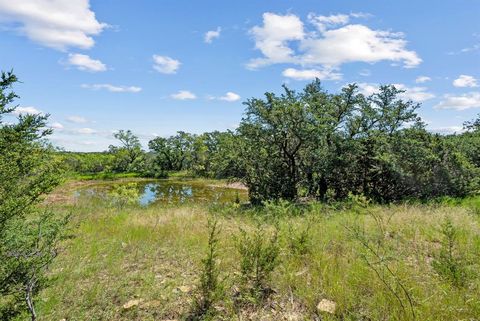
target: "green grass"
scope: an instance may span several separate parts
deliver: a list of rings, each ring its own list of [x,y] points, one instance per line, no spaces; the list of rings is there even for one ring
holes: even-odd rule
[[[51,270],[52,285],[37,297],[40,320],[160,320],[183,319],[191,309],[201,267],[201,260],[206,254],[208,237],[207,222],[209,216],[215,214],[220,221],[219,262],[224,288],[220,301],[216,303],[217,318],[223,320],[274,320],[312,320],[317,314],[324,320],[476,320],[480,314],[480,217],[475,209],[479,202],[478,197],[459,202],[428,205],[357,206],[341,209],[315,204],[300,209],[284,204],[271,204],[264,210],[244,208],[234,205],[214,208],[205,206],[111,208],[99,202],[80,203],[75,206],[56,204],[58,210],[73,211],[72,238],[64,242],[61,253]],[[269,298],[257,305],[236,305],[235,300],[238,289],[240,258],[235,246],[235,238],[241,228],[249,231],[262,223],[267,232],[279,228],[280,261],[273,274],[270,286],[274,291]],[[438,256],[442,246],[442,226],[448,216],[457,230],[455,255],[467,271],[465,286],[456,286],[435,272],[431,264]],[[323,298],[336,302],[336,314],[317,311],[317,305]],[[123,305],[137,298],[140,304],[125,310]],[[300,238],[308,240],[300,242],[303,250],[297,250]]]

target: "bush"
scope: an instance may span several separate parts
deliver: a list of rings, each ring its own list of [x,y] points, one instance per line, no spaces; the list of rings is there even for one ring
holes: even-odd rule
[[[451,218],[446,218],[441,231],[443,238],[442,246],[438,254],[432,264],[432,266],[439,276],[451,282],[455,286],[459,287],[465,285],[467,276],[466,269],[466,263],[465,261],[456,250],[458,231],[452,223]]]
[[[108,194],[111,201],[112,205],[122,208],[128,205],[136,205],[139,201],[140,195],[138,189],[137,183],[129,183],[127,184],[121,184],[113,187],[111,191]]]
[[[269,284],[272,273],[279,264],[279,254],[278,233],[277,229],[270,233],[264,229],[261,225],[258,225],[254,231],[249,233],[241,228],[240,235],[236,241],[236,247],[240,255],[240,263],[241,283],[242,287],[241,292],[246,299],[252,299],[256,301],[266,298],[271,291]]]
[[[217,260],[218,256],[218,251],[219,233],[218,222],[215,217],[208,220],[208,244],[207,255],[202,261],[202,268],[200,276],[200,283],[198,293],[194,301],[193,311],[188,318],[188,320],[199,320],[208,318],[213,315],[213,310],[212,312],[213,305],[218,299],[221,293],[221,286],[219,280],[219,272]]]

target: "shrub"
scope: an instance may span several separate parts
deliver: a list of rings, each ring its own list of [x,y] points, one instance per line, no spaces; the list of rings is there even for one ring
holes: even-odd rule
[[[236,247],[240,255],[240,268],[242,289],[242,294],[246,295],[246,299],[253,299],[257,301],[265,298],[271,291],[269,284],[272,273],[279,264],[278,255],[279,257],[278,230],[269,233],[259,224],[254,231],[249,233],[241,228],[240,235],[236,241]]]
[[[115,186],[112,189],[108,194],[111,201],[112,205],[122,208],[128,205],[134,205],[138,203],[140,196],[138,191],[138,187],[136,183],[129,183],[127,184],[123,184]]]
[[[194,301],[193,310],[187,320],[198,320],[205,319],[213,315],[213,310],[212,312],[213,304],[219,299],[221,292],[221,285],[219,279],[219,270],[217,261],[218,255],[219,230],[218,226],[218,222],[216,218],[213,218],[208,220],[208,242],[207,255],[202,261],[202,268],[200,276],[200,282],[197,295]]]
[[[467,277],[465,260],[458,254],[456,249],[457,245],[457,241],[458,231],[452,222],[450,218],[446,218],[441,231],[443,238],[442,246],[436,258],[432,263],[432,266],[439,276],[451,282],[455,286],[459,287],[464,285]]]

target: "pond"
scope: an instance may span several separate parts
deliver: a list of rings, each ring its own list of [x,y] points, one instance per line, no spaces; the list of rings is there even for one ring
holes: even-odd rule
[[[230,203],[238,201],[243,202],[249,200],[246,189],[233,188],[227,185],[222,184],[216,185],[194,180],[190,181],[155,180],[151,181],[121,182],[102,182],[78,189],[73,196],[77,199],[88,198],[97,198],[107,200],[111,198],[112,192],[119,190],[119,188],[127,186],[137,191],[138,197],[138,203],[143,206],[147,206],[153,204],[168,204],[173,205],[191,203]]]

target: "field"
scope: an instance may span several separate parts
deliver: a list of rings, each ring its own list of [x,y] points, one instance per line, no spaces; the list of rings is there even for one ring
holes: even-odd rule
[[[216,299],[208,317],[215,320],[477,320],[480,313],[480,257],[480,200],[474,198],[425,204],[369,205],[361,198],[354,198],[347,202],[331,204],[292,205],[286,202],[270,203],[259,209],[233,203],[214,206],[206,204],[165,205],[159,204],[146,207],[131,205],[121,207],[109,205],[100,200],[86,199],[75,204],[68,204],[60,200],[49,205],[59,212],[71,212],[70,237],[62,243],[60,254],[49,271],[52,284],[38,295],[37,308],[42,320],[179,320],[191,318],[195,311],[194,300],[199,297],[199,284],[208,250],[209,230],[207,222],[216,219],[219,230],[216,263],[219,271],[219,285],[215,288]],[[271,275],[266,272],[260,299],[247,290],[242,277],[240,245],[246,242],[245,235],[255,242],[263,244],[264,248],[273,243],[279,248]]]

